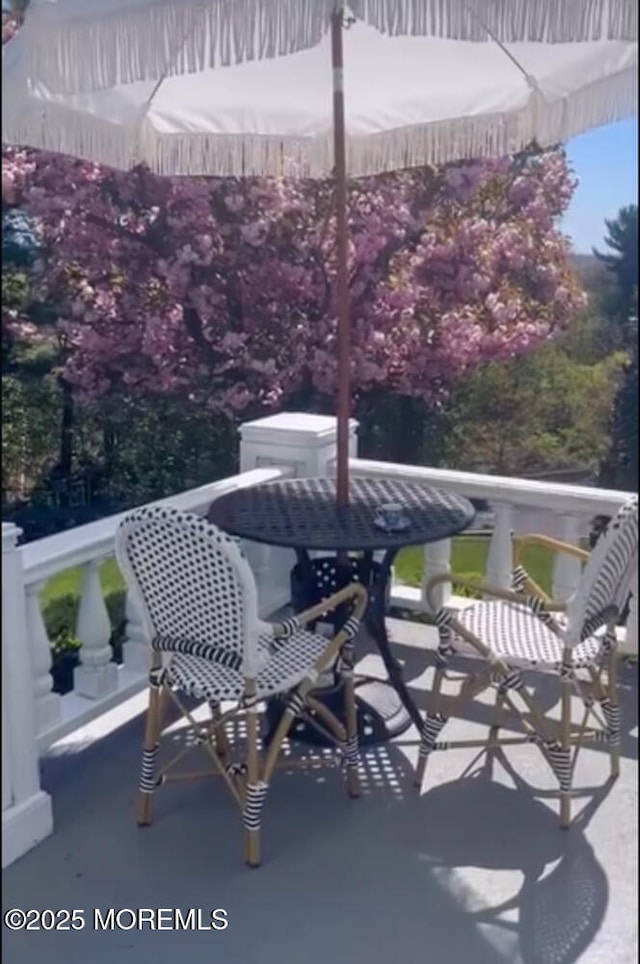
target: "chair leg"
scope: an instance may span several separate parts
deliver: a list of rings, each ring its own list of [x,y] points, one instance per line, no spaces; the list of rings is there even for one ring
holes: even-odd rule
[[[551,754],[551,758],[556,760],[555,770],[560,786],[560,825],[562,829],[568,829],[571,823],[572,791],[571,742],[571,696],[572,690],[570,678],[562,679],[561,688],[561,714],[560,753]]]
[[[521,674],[518,670],[510,669],[504,674],[503,684],[506,689],[514,689],[519,695],[533,719],[536,736],[535,741],[539,746],[555,775],[560,787],[560,826],[568,829],[571,819],[572,784],[571,701],[573,673],[571,663],[571,650],[565,650],[561,675],[561,705],[560,738],[548,736],[548,722],[529,693],[523,683]]]
[[[269,742],[262,766],[258,756],[258,728],[257,713],[248,711],[247,730],[248,751],[247,758],[247,777],[243,815],[245,830],[245,858],[250,867],[260,866],[260,825],[262,808],[267,794],[270,780],[283,744],[296,717],[302,710],[309,687],[309,683],[303,683],[299,689],[289,694],[284,711]]]
[[[439,734],[447,721],[446,717],[439,711],[440,699],[440,692],[444,677],[447,661],[447,657],[445,652],[442,648],[437,651],[435,676],[431,694],[434,699],[434,710],[426,713],[422,728],[416,772],[414,784],[419,789],[422,785],[429,757],[434,748]]]
[[[507,692],[502,686],[498,686],[496,690],[496,695],[487,744],[486,765],[488,774],[490,773],[493,762],[500,750],[499,738],[503,712],[506,700]]]
[[[621,716],[618,693],[618,666],[616,653],[612,652],[609,656],[607,670],[607,697],[601,700],[601,707],[607,726],[607,740],[609,748],[611,773],[612,779],[618,779],[620,772],[620,738]]]
[[[257,706],[251,706],[247,713],[247,748],[245,797],[243,814],[244,830],[244,854],[247,864],[251,867],[259,867],[261,862],[260,833],[261,812],[267,787],[260,779],[260,760],[258,747],[259,731]]]
[[[359,749],[354,671],[355,656],[353,644],[349,643],[343,647],[341,655],[341,667],[340,672],[343,684],[346,742],[347,792],[350,797],[355,798],[360,797],[361,791],[359,773],[360,758]]]
[[[215,745],[216,751],[221,760],[228,760],[230,756],[230,747],[228,737],[224,725],[219,724],[221,713],[220,704],[211,700],[209,704],[214,732]]]
[[[149,697],[149,704],[146,720],[140,780],[136,806],[138,826],[146,826],[151,824],[153,817],[153,795],[157,785],[156,776],[156,762],[159,745],[159,738],[162,724],[163,706],[163,687],[152,679],[150,684]]]

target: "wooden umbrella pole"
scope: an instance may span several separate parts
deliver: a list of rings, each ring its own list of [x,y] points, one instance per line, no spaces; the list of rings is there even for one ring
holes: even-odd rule
[[[343,46],[344,8],[342,3],[338,2],[332,18],[331,33],[333,89],[333,104],[337,255],[337,300],[338,322],[337,343],[338,363],[337,410],[337,500],[339,505],[347,506],[349,499],[349,475],[348,460],[349,456],[350,386],[350,313],[349,309],[347,195],[345,115],[343,75]]]

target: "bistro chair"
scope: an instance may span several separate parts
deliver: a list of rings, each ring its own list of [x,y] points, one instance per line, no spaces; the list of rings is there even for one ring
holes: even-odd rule
[[[415,784],[421,787],[431,751],[464,746],[489,747],[525,742],[535,743],[542,751],[560,786],[560,826],[570,826],[573,773],[578,750],[588,742],[604,744],[609,752],[612,778],[619,775],[620,709],[618,696],[616,625],[629,597],[636,569],[638,542],[638,496],[633,496],[619,509],[590,553],[542,535],[515,538],[512,592],[447,575],[436,576],[426,587],[427,598],[438,629],[439,640],[431,702],[422,730]],[[451,702],[451,715],[457,715],[460,705],[492,686],[496,692],[495,713],[487,740],[444,743],[437,740],[447,720],[441,688],[448,676],[448,663],[454,655],[479,655],[485,663],[480,672],[465,675],[458,692]],[[584,564],[578,589],[567,603],[555,602],[538,586],[521,565],[522,550],[535,544],[577,558]],[[559,725],[548,719],[524,685],[523,669],[554,674],[559,680],[561,709]],[[458,612],[435,606],[434,591],[446,581],[477,591],[490,598],[475,602]],[[523,725],[524,736],[499,737],[502,712],[506,708],[516,713]],[[582,720],[576,724],[572,719],[572,699],[574,692],[582,700]]]
[[[260,864],[260,827],[263,804],[282,746],[294,719],[313,712],[335,744],[346,767],[347,792],[352,797],[359,796],[359,762],[353,672],[353,642],[367,604],[367,593],[360,585],[349,585],[312,609],[274,625],[258,618],[257,591],[254,576],[237,540],[199,518],[170,508],[154,507],[135,510],[122,521],[116,534],[116,557],[132,597],[140,612],[151,650],[150,689],[137,808],[138,824],[147,826],[152,820],[152,797],[158,785],[172,780],[220,775],[242,813],[245,833],[245,858],[250,867]],[[158,767],[158,753],[167,696],[173,701],[193,729],[196,744],[208,755],[209,770],[198,773],[171,773],[191,745],[164,767]],[[323,672],[337,661],[344,686],[345,726],[313,698],[314,686]],[[263,701],[282,698],[284,711],[266,750],[261,747],[259,727]],[[345,616],[331,640],[304,629],[320,616],[340,608]],[[240,714],[246,717],[246,743],[240,757],[234,761],[225,727]],[[183,704],[184,695],[209,704],[210,720],[200,724]]]

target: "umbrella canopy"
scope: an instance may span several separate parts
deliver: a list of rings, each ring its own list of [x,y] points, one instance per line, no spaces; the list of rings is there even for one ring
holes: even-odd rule
[[[68,153],[124,169],[143,161],[160,174],[335,174],[338,316],[337,495],[340,505],[348,502],[348,431],[350,400],[347,174],[369,174],[428,163],[518,151],[535,138],[543,147],[636,111],[637,0],[350,0],[348,17],[343,0],[95,0],[34,0],[24,27],[3,53],[3,141]]]
[[[609,40],[569,44],[466,42],[414,36],[389,37],[359,21],[343,32],[347,167],[351,175],[364,175],[425,164],[519,152],[535,139],[542,147],[558,143],[592,127],[631,115],[637,111],[637,44]],[[125,170],[142,161],[157,173],[190,175],[291,174],[316,177],[328,176],[334,168],[330,38],[326,34],[315,47],[288,56],[171,77],[159,82],[142,81],[84,94],[52,94],[40,77],[27,73],[27,31],[21,31],[3,51],[3,141],[70,154]]]
[[[51,90],[76,92],[200,71],[215,66],[292,53],[316,45],[329,28],[334,10],[344,6],[343,0],[91,0],[32,0],[24,31],[27,37],[26,54],[32,76],[35,71]],[[485,42],[489,36],[503,42],[539,41],[548,43],[596,40],[637,40],[638,0],[348,0],[352,15],[390,35],[428,36]]]

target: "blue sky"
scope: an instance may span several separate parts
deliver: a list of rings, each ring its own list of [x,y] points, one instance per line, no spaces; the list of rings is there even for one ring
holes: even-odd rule
[[[613,218],[621,207],[638,202],[638,120],[635,118],[592,131],[576,138],[567,145],[569,161],[580,182],[562,226],[566,233],[572,237],[574,250],[579,253],[590,253],[592,246],[601,247],[605,231],[604,218]]]

